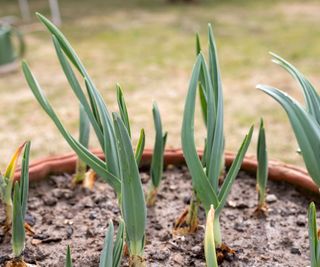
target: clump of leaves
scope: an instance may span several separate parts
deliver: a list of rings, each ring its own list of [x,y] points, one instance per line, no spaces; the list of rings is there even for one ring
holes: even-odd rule
[[[6,213],[7,217],[6,224],[10,221],[11,225],[11,240],[13,256],[13,260],[6,263],[6,266],[18,267],[19,266],[26,266],[22,256],[25,246],[25,217],[27,210],[27,203],[29,187],[29,164],[30,146],[30,142],[26,142],[26,143],[19,147],[12,159],[9,165],[10,171],[5,174],[11,173],[7,176],[1,177],[2,185],[6,182],[6,187],[2,188],[2,193],[5,192],[4,196],[10,197],[10,201],[4,198],[7,202],[5,202],[6,208]],[[14,182],[14,173],[19,155],[22,151],[24,147],[24,152],[23,156],[21,172],[20,182]]]
[[[216,246],[220,247],[222,243],[220,228],[219,217],[224,206],[232,185],[240,169],[244,157],[252,138],[253,128],[252,126],[244,140],[230,168],[222,185],[219,187],[219,179],[221,172],[221,152],[224,146],[223,127],[223,104],[221,82],[213,33],[209,24],[209,69],[202,53],[198,55],[193,69],[190,83],[184,110],[182,130],[182,146],[185,159],[191,175],[194,194],[195,198],[201,202],[205,209],[207,215],[212,204],[215,210],[214,231],[214,235]],[[207,120],[207,127],[206,150],[203,156],[206,160],[200,161],[195,144],[194,129],[194,121],[196,94],[200,78],[202,79],[206,94],[207,104],[206,116]],[[192,213],[190,208],[188,214]]]
[[[100,256],[99,267],[120,267],[121,260],[123,255],[124,242],[125,230],[125,226],[123,220],[121,220],[118,228],[118,232],[117,232],[115,241],[113,243],[114,230],[114,226],[112,220],[110,220],[109,225],[107,229],[102,252]],[[70,248],[68,245],[67,250],[66,263],[65,267],[72,267],[72,260]]]
[[[320,188],[320,158],[319,154],[320,140],[320,97],[316,90],[309,80],[291,64],[277,55],[271,53],[274,62],[282,67],[290,73],[299,83],[304,95],[306,107],[302,106],[299,102],[294,99],[281,90],[265,85],[257,85],[257,88],[274,98],[283,108],[287,114],[299,145],[301,153],[308,171],[315,184]]]
[[[151,179],[147,195],[147,205],[152,207],[155,203],[158,190],[162,178],[163,172],[163,164],[164,158],[163,158],[167,137],[167,132],[163,133],[160,113],[158,107],[154,102],[152,111],[153,115],[154,124],[156,133],[153,154],[151,164]]]
[[[131,143],[129,121],[124,100],[120,89],[118,86],[118,100],[120,100],[120,116],[116,113],[110,114],[106,104],[81,61],[72,47],[60,30],[42,15],[37,14],[40,20],[47,28],[53,36],[53,42],[60,62],[63,70],[72,89],[83,108],[95,133],[107,160],[101,160],[71,135],[63,125],[52,107],[46,97],[27,64],[23,61],[23,70],[28,84],[39,103],[55,124],[62,135],[81,160],[94,170],[99,176],[112,186],[117,195],[122,214],[126,227],[126,236],[130,257],[130,266],[144,266],[145,262],[143,257],[146,221],[146,211],[144,195],[142,188],[138,165],[142,155],[144,140],[144,131],[142,131],[136,151],[135,155]],[[74,71],[74,69],[79,72],[86,87],[86,93],[82,89]]]
[[[28,170],[29,162],[30,142],[27,142],[18,147],[18,148],[13,155],[4,173],[5,174],[0,174],[0,200],[4,203],[5,209],[6,218],[5,223],[5,230],[7,231],[11,228],[13,211],[13,203],[12,194],[14,183],[14,176],[18,161],[20,155],[24,148],[24,153],[22,162],[21,175],[21,182],[20,198],[21,200],[23,217],[25,216],[27,209],[27,203],[29,182],[29,175]]]
[[[257,150],[257,158],[258,164],[256,177],[257,179],[258,203],[258,208],[257,206],[256,212],[260,212],[261,211],[264,213],[268,212],[267,211],[267,206],[265,201],[266,197],[266,189],[268,177],[268,161],[266,145],[265,129],[264,126],[263,119],[261,119],[260,124],[258,139]]]
[[[319,267],[320,265],[320,251],[319,240],[320,238],[316,220],[316,208],[314,203],[313,202],[309,204],[308,215],[308,219],[309,237],[310,249],[311,263],[311,267]]]

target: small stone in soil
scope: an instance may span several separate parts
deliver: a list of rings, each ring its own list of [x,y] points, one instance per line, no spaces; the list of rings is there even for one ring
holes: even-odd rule
[[[294,247],[290,249],[291,254],[294,254],[301,255],[301,253],[299,249]]]
[[[157,251],[150,256],[155,260],[162,261],[166,260],[169,256],[169,252],[165,250],[166,251]]]
[[[234,229],[238,231],[239,232],[244,232],[246,227],[245,226],[243,223],[236,222],[234,226]]]
[[[68,240],[69,239],[72,237],[73,233],[73,228],[69,225],[68,225],[66,230],[66,234]]]
[[[55,206],[57,202],[57,199],[55,197],[51,196],[45,196],[43,199],[45,205],[50,206]]]
[[[25,216],[25,218],[26,224],[27,222],[30,226],[34,226],[36,222],[36,218],[33,216],[27,213]]]
[[[277,201],[278,200],[276,196],[273,194],[268,194],[266,198],[266,202],[269,203],[273,203]]]

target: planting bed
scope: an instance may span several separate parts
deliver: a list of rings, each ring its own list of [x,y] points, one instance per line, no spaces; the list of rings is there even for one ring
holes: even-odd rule
[[[119,215],[119,210],[114,192],[107,184],[98,180],[95,185],[94,191],[90,192],[79,187],[74,189],[70,187],[71,175],[53,176],[45,180],[30,185],[29,208],[26,220],[33,226],[35,233],[33,237],[28,236],[25,257],[26,262],[48,267],[57,267],[64,266],[67,244],[71,245],[74,266],[98,266],[100,252],[102,248],[105,231],[110,218],[114,219],[115,225]],[[307,208],[310,200],[288,184],[269,181],[268,185],[269,189],[269,216],[265,218],[252,217],[256,204],[255,180],[241,171],[231,191],[227,204],[221,215],[221,222],[223,241],[237,253],[227,255],[221,266],[309,266],[309,251],[307,221]],[[179,168],[169,166],[165,172],[158,197],[156,207],[148,209],[148,223],[145,254],[149,266],[205,266],[203,249],[204,221],[204,211],[200,211],[200,225],[197,233],[189,236],[172,236],[171,232],[174,221],[184,210],[189,200],[191,193],[191,179],[185,167]],[[0,233],[0,265],[3,266],[6,258],[11,251],[9,238]],[[143,173],[142,177],[145,188],[149,178],[149,174]],[[3,207],[0,203],[0,218],[4,218]],[[127,266],[125,258],[122,266]]]

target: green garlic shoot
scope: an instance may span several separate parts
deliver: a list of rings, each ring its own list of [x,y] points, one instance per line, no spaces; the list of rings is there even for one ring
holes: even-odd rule
[[[317,226],[316,217],[316,208],[314,203],[313,202],[309,204],[308,215],[308,219],[309,237],[310,249],[311,263],[311,267],[319,267],[320,265],[320,256],[319,235],[319,231]]]
[[[161,118],[160,114],[159,109],[156,103],[154,103],[152,111],[153,115],[154,124],[156,133],[153,154],[151,164],[151,180],[148,191],[147,196],[147,206],[154,206],[158,190],[162,177],[163,173],[163,169],[164,159],[163,157],[167,138],[167,132],[163,133],[162,126]]]
[[[316,90],[307,78],[301,73],[291,64],[275,54],[271,54],[273,57],[273,62],[279,65],[289,72],[299,83],[304,95],[306,107],[302,106],[299,102],[294,99],[281,90],[265,85],[257,85],[257,88],[269,95],[277,101],[287,113],[290,122],[299,145],[299,149],[303,158],[309,174],[317,186],[320,188],[320,159],[319,155],[320,139],[320,97]]]
[[[206,266],[211,267],[218,267],[216,252],[215,246],[214,231],[214,209],[212,204],[211,206],[207,216],[206,222],[205,233],[204,248],[205,252]]]
[[[73,266],[72,263],[71,250],[69,244],[67,247],[67,251],[66,258],[65,267],[71,267]]]
[[[123,255],[124,241],[125,232],[125,228],[123,220],[121,220],[116,237],[115,242],[113,242],[114,228],[112,221],[113,220],[110,220],[108,228],[106,232],[106,234],[104,242],[103,250],[100,256],[100,258],[99,267],[120,267],[121,260]]]
[[[24,153],[22,162],[20,186],[20,196],[22,208],[22,214],[24,218],[27,210],[27,204],[29,181],[29,177],[28,168],[29,162],[30,142],[26,142],[19,147],[15,152],[12,157],[3,175],[0,173],[0,200],[4,203],[6,213],[5,230],[8,231],[11,227],[12,222],[13,204],[12,195],[14,180],[14,176],[17,165],[18,159],[24,148]]]
[[[219,179],[221,172],[222,153],[224,148],[223,125],[223,104],[221,83],[214,40],[211,27],[209,24],[209,43],[210,67],[208,68],[202,53],[198,55],[193,69],[188,92],[185,104],[182,129],[182,145],[184,156],[192,178],[193,189],[196,197],[204,207],[208,214],[212,203],[215,210],[214,233],[215,241],[217,247],[221,246],[222,240],[220,229],[219,217],[224,206],[232,185],[240,169],[244,157],[252,138],[253,127],[251,127],[242,144],[230,168],[222,185],[219,185]],[[196,148],[194,132],[194,123],[196,95],[199,79],[203,76],[205,91],[207,94],[207,130],[206,153],[202,156],[206,157],[204,166],[200,160]]]
[[[29,186],[29,164],[30,146],[30,142],[26,142],[23,157],[22,163],[21,172],[20,182],[16,181],[14,185],[13,193],[13,197],[12,222],[12,236],[11,241],[14,260],[20,262],[24,264],[22,256],[25,246],[25,216],[27,209],[27,205]]]
[[[258,205],[257,210],[266,211],[267,207],[265,202],[266,196],[266,190],[268,175],[268,162],[266,144],[265,130],[264,126],[263,119],[261,119],[260,123],[258,139],[257,150],[257,162],[258,160],[257,174],[256,178],[257,178],[258,201]]]
[[[146,225],[146,210],[144,196],[138,166],[144,146],[144,131],[142,131],[139,139],[138,148],[134,154],[131,142],[128,125],[129,120],[123,115],[127,114],[124,101],[118,89],[118,100],[120,100],[120,115],[110,113],[104,100],[73,48],[58,28],[42,15],[37,14],[40,20],[47,28],[52,35],[53,41],[58,58],[71,88],[78,99],[84,110],[96,135],[102,149],[105,155],[105,160],[100,159],[73,137],[61,122],[54,110],[50,104],[36,79],[25,62],[22,65],[24,74],[28,84],[38,102],[55,124],[62,135],[81,160],[85,162],[93,171],[108,183],[116,192],[121,212],[126,225],[126,239],[130,255],[130,266],[144,266],[144,257],[143,259],[145,229]],[[81,87],[74,70],[78,71],[86,87],[85,92]]]

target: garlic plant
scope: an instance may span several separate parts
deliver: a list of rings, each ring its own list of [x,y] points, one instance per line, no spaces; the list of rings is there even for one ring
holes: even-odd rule
[[[24,219],[27,209],[27,205],[29,182],[29,172],[28,174],[29,165],[30,142],[26,142],[20,146],[15,152],[12,157],[3,175],[0,173],[0,199],[3,203],[5,207],[6,220],[5,223],[5,230],[8,231],[11,227],[13,215],[13,203],[12,194],[14,183],[14,176],[20,154],[24,151],[22,162],[20,186],[19,194],[20,194],[22,214]]]
[[[113,243],[114,228],[112,220],[110,220],[108,228],[106,232],[106,236],[105,237],[103,250],[100,257],[99,267],[120,267],[121,260],[123,255],[124,242],[125,230],[125,226],[123,221],[121,220],[118,228],[118,232],[117,232],[115,241]]]
[[[271,53],[274,62],[282,67],[290,73],[299,83],[304,95],[306,107],[302,106],[301,104],[281,90],[265,85],[257,85],[257,88],[274,98],[283,108],[287,114],[294,132],[303,158],[307,169],[311,177],[317,186],[320,188],[320,158],[319,154],[320,140],[320,97],[316,90],[307,78],[301,73],[291,64],[275,54]]]
[[[193,69],[185,104],[181,137],[184,156],[189,170],[192,177],[192,182],[195,198],[201,202],[204,207],[207,215],[212,204],[215,210],[214,231],[215,243],[218,248],[222,243],[219,217],[224,206],[232,185],[240,169],[244,157],[252,137],[253,127],[251,127],[242,144],[230,168],[222,185],[219,187],[219,179],[221,171],[221,152],[224,146],[223,127],[223,110],[221,81],[220,76],[214,39],[211,27],[209,24],[209,46],[210,68],[208,68],[202,52],[198,55]],[[200,162],[196,147],[194,133],[194,122],[196,95],[200,77],[202,77],[207,99],[207,127],[206,150],[203,156],[205,160]],[[193,212],[189,209],[189,214]]]
[[[103,247],[103,249],[100,256],[99,267],[120,267],[121,260],[123,255],[124,242],[125,230],[125,226],[123,220],[121,220],[119,225],[118,230],[115,241],[113,243],[114,230],[114,226],[112,220],[110,220],[109,225],[107,229]],[[72,259],[71,255],[70,246],[68,246],[67,249],[66,262],[65,267],[72,267]]]
[[[257,211],[262,211],[266,212],[267,211],[267,207],[265,202],[266,196],[266,189],[268,177],[268,161],[266,145],[265,129],[264,126],[263,119],[261,119],[260,123],[258,139],[257,150],[257,158],[258,164],[256,177],[257,179],[258,203]]]
[[[23,259],[22,255],[25,247],[25,227],[28,231],[30,229],[25,222],[25,217],[27,210],[27,204],[29,188],[29,168],[30,142],[26,142],[17,149],[10,162],[4,175],[5,176],[0,176],[1,186],[1,196],[6,208],[6,222],[5,227],[7,231],[11,228],[11,242],[13,255],[13,259],[7,263],[7,266],[27,266]],[[21,174],[20,181],[14,181],[14,175],[18,159],[18,158],[24,148],[21,170]]]
[[[320,256],[319,231],[317,226],[316,217],[316,208],[314,203],[313,202],[309,204],[308,215],[308,221],[309,235],[310,251],[311,263],[311,267],[319,267],[320,265]]]
[[[163,158],[167,137],[167,132],[163,133],[162,126],[161,118],[160,114],[159,109],[156,103],[154,103],[152,111],[153,113],[153,117],[156,134],[155,136],[155,140],[152,159],[151,164],[151,168],[150,173],[151,179],[147,195],[147,206],[154,206],[156,199],[159,186],[162,178],[163,172],[163,164],[164,158]]]
[[[23,62],[23,71],[29,86],[33,93],[39,103],[55,124],[60,132],[71,147],[77,154],[79,158],[95,171],[99,176],[112,186],[117,195],[121,211],[126,227],[126,239],[130,256],[130,266],[145,266],[143,254],[145,240],[146,214],[144,195],[142,188],[137,161],[141,158],[144,141],[144,132],[142,131],[135,155],[132,147],[128,122],[124,116],[124,101],[121,101],[120,115],[115,113],[111,114],[110,113],[105,102],[73,48],[58,28],[42,15],[37,14],[40,20],[47,28],[52,35],[53,41],[60,63],[69,83],[85,112],[95,133],[107,160],[101,160],[84,146],[69,133],[63,125],[52,107],[46,97],[27,64]],[[74,69],[79,72],[86,87],[86,92],[82,89],[74,71]]]

